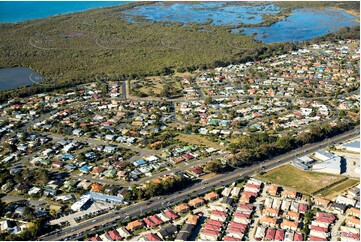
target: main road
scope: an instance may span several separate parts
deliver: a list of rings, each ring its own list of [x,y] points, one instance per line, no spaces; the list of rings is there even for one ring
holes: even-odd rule
[[[81,239],[84,235],[79,233],[87,233],[91,230],[94,230],[91,232],[102,232],[104,229],[116,226],[116,222],[123,222],[127,216],[133,219],[140,215],[150,211],[162,210],[183,200],[191,196],[203,194],[210,191],[213,187],[222,187],[246,176],[251,176],[258,172],[260,168],[259,163],[251,166],[243,168],[238,168],[231,172],[215,176],[207,180],[207,183],[197,183],[177,193],[170,195],[157,197],[149,200],[153,202],[145,201],[131,205],[119,211],[112,211],[96,218],[96,221],[90,220],[73,227],[66,228],[58,232],[54,232],[46,236],[43,236],[39,239],[48,241],[57,240],[62,240],[66,239],[75,240]],[[262,163],[263,169],[267,170],[289,162],[296,156],[302,156],[310,154],[321,148],[325,148],[331,144],[329,143],[338,143],[359,136],[359,126],[357,128],[334,137],[317,143],[309,144],[285,154],[266,161]]]

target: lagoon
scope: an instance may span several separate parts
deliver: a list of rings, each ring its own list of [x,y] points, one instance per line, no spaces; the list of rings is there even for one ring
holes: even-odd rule
[[[263,5],[264,6],[230,5],[225,2],[214,2],[192,3],[168,3],[160,2],[155,4],[136,7],[130,10],[121,12],[128,15],[126,19],[131,22],[135,22],[133,18],[135,16],[141,16],[148,20],[157,22],[164,21],[179,22],[184,23],[193,22],[201,24],[209,23],[212,25],[222,26],[223,25],[252,24],[257,24],[263,22],[262,15],[265,14],[274,15],[280,12],[281,9],[273,4]]]
[[[280,12],[280,8],[273,4],[258,6],[227,5],[225,2],[209,2],[189,4],[187,3],[167,3],[162,2],[154,4],[136,7],[130,10],[121,12],[127,14],[126,19],[131,22],[135,22],[135,16],[139,16],[150,21],[162,22],[167,21],[174,22],[178,22],[186,24],[191,22],[221,26],[235,26],[241,24],[258,24],[263,22],[262,14],[275,15]],[[330,8],[320,9],[300,8],[292,11],[290,16],[267,27],[252,27],[232,29],[232,33],[237,34],[241,32],[246,35],[254,36],[254,38],[265,43],[299,41],[308,40],[331,32],[335,32],[344,26],[351,27],[359,25],[357,21],[357,17],[351,15],[342,10],[338,10]]]
[[[23,86],[29,86],[33,84],[33,83],[37,83],[40,82],[43,78],[41,75],[27,68],[21,67],[15,67],[11,68],[4,68],[0,69],[0,90],[5,90],[14,89]]]

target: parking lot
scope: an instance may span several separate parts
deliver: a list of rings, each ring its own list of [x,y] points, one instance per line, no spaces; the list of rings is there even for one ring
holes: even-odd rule
[[[63,222],[69,222],[70,224],[70,226],[76,226],[77,224],[77,222],[75,220],[76,217],[85,216],[83,215],[94,213],[99,211],[103,209],[108,209],[112,207],[114,205],[108,204],[98,203],[94,203],[86,210],[77,212],[51,221],[50,223],[53,225],[54,224],[60,224]]]

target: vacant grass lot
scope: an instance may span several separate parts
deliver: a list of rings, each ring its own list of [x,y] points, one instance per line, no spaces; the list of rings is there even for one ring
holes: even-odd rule
[[[328,174],[324,173],[312,172],[303,171],[289,164],[275,168],[269,171],[262,175],[257,175],[256,178],[269,182],[277,184],[286,187],[292,188],[302,193],[311,194],[342,179],[345,178],[341,176]]]
[[[356,185],[361,181],[357,179],[348,179],[346,180],[341,182],[324,190],[319,193],[315,194],[317,196],[323,197],[331,200],[340,194],[352,187]]]
[[[193,134],[182,134],[184,133],[180,134],[175,138],[178,140],[199,146],[202,145],[219,149],[222,149],[225,148],[216,143],[206,138],[199,135]]]

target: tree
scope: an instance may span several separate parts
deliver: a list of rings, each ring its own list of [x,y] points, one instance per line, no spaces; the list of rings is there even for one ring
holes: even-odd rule
[[[338,116],[340,118],[342,118],[346,116],[346,111],[344,110],[340,110]]]
[[[207,105],[212,103],[213,102],[212,97],[206,97],[205,100],[205,104],[207,104]]]
[[[222,164],[218,160],[215,160],[208,162],[206,168],[208,171],[216,173],[220,173],[222,172],[224,168]]]

